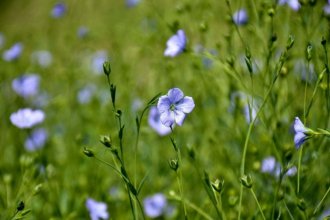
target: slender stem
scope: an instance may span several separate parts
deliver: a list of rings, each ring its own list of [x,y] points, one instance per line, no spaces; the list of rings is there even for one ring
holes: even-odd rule
[[[180,201],[184,203],[188,206],[194,210],[206,219],[209,220],[215,220],[210,216],[197,206],[189,201],[185,199],[183,199],[179,197],[176,195],[172,195],[175,200]]]
[[[313,212],[313,215],[315,215],[324,201],[328,194],[329,194],[330,190],[330,185],[329,187],[321,200],[316,207]]]
[[[272,214],[272,219],[276,218],[275,217],[275,214],[277,199],[278,194],[282,183],[283,177],[282,173],[281,172],[278,183],[274,197],[273,203]]]
[[[266,219],[263,212],[261,207],[255,194],[253,188],[250,188],[250,190],[258,206],[258,207],[263,219],[266,220]]]
[[[181,172],[182,166],[181,152],[178,146],[176,153],[177,152],[178,159],[179,163],[179,169],[177,173],[177,179],[179,187],[180,193],[181,199],[182,197],[182,204],[184,212],[185,218],[186,219],[188,219],[187,212],[184,200],[183,193],[182,175],[182,170]]]
[[[280,60],[276,69],[275,70],[275,75],[269,88],[261,105],[256,114],[255,118],[253,118],[249,126],[244,145],[241,163],[240,174],[242,176],[244,175],[245,171],[245,164],[247,149],[252,130],[257,119],[259,115],[266,103],[269,97],[275,83],[284,64],[284,63],[286,56],[287,50],[283,55],[282,53]],[[239,208],[238,219],[240,219],[241,215],[242,200],[243,194],[243,185],[241,185],[240,189]]]
[[[288,216],[289,215],[291,220],[294,220],[294,218],[292,214],[285,201],[283,199],[283,203],[287,212],[288,212]]]
[[[145,215],[144,212],[143,207],[140,200],[139,201],[138,196],[135,196],[135,200],[136,200],[139,206],[140,210],[142,214],[143,219],[145,219]]]
[[[300,175],[301,167],[301,163],[303,152],[303,145],[302,145],[299,150],[298,166],[297,171],[297,195],[299,194],[300,190]]]
[[[310,110],[312,106],[314,99],[315,96],[318,88],[323,78],[325,73],[326,73],[327,70],[325,68],[320,74],[316,83],[315,87],[313,91],[312,96],[306,111],[305,114],[305,116],[303,117],[307,118]]]
[[[129,198],[130,204],[131,209],[133,217],[134,220],[137,220],[136,213],[135,208],[134,210],[132,199],[131,194],[127,185],[126,183],[126,185],[127,193]]]

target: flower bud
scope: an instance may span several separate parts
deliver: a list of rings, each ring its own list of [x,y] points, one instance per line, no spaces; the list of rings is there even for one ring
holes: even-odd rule
[[[213,189],[219,193],[221,193],[223,191],[224,185],[224,181],[222,178],[221,180],[217,179],[215,181],[211,183]]]
[[[240,182],[241,180],[241,184],[247,188],[250,188],[248,189],[252,188],[253,182],[253,181],[250,175],[243,175],[245,176],[241,177]]]
[[[93,151],[90,150],[85,147],[83,151],[84,154],[88,157],[94,157],[94,155]]]
[[[298,208],[302,211],[305,211],[307,207],[306,208],[306,203],[304,199],[302,198],[298,200],[297,203]]]
[[[312,57],[312,50],[313,48],[311,44],[310,43],[307,45],[306,52],[307,60],[310,61]]]
[[[111,148],[112,144],[111,139],[109,136],[101,136],[100,139],[100,141],[105,147],[110,148]]]
[[[17,211],[19,212],[23,210],[24,210],[25,206],[24,202],[22,201],[20,201],[17,206]]]
[[[37,195],[42,189],[43,185],[41,184],[37,184],[39,185],[35,186],[33,195]]]
[[[288,40],[287,43],[286,49],[289,50],[287,49],[291,49],[294,43],[294,37],[291,35],[290,35]]]
[[[169,161],[169,165],[172,170],[177,171],[178,167],[179,169],[179,164],[177,159],[173,159]]]
[[[111,71],[111,66],[109,61],[105,61],[103,64],[103,70],[105,75],[108,76],[110,75]]]
[[[269,16],[272,17],[274,16],[275,12],[274,8],[270,8],[267,13],[268,13]]]
[[[325,46],[327,42],[325,38],[326,37],[322,37],[321,43],[323,47],[324,46]]]

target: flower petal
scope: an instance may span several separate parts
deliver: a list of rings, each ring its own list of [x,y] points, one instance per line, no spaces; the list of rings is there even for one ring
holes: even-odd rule
[[[176,108],[177,110],[182,111],[182,112],[187,114],[188,113],[189,113],[194,109],[195,105],[193,100],[192,97],[189,97],[187,96],[185,97],[178,102],[180,103],[177,103]]]
[[[185,97],[184,96],[184,95],[182,91],[178,88],[172,88],[174,89],[170,89],[168,93],[168,97],[172,105],[173,104],[178,102]]]
[[[180,126],[182,126],[183,123],[186,115],[181,111],[175,111],[175,122]]]
[[[306,135],[302,132],[299,132],[295,134],[294,138],[294,142],[297,149],[304,143],[306,139]]]
[[[159,113],[161,114],[169,110],[171,105],[171,102],[169,98],[167,97],[169,96],[164,95],[166,96],[161,96],[158,101],[157,106]]]
[[[168,111],[170,110],[166,111],[162,113],[161,112],[160,119],[161,121],[165,126],[170,127],[174,124],[175,120],[175,115],[173,111]]]
[[[300,132],[307,132],[307,130],[304,125],[299,118],[300,117],[295,117],[294,125],[294,129],[295,133]]]

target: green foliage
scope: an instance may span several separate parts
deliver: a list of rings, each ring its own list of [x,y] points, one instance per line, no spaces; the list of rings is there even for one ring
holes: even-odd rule
[[[164,215],[160,219],[262,219],[317,219],[330,208],[329,191],[329,175],[330,83],[329,60],[330,20],[323,11],[326,1],[301,1],[300,11],[294,11],[287,5],[277,5],[274,1],[162,0],[142,0],[135,7],[127,8],[124,1],[113,0],[83,1],[66,0],[67,11],[62,18],[52,18],[49,13],[56,2],[39,0],[23,1],[0,1],[0,31],[5,38],[0,54],[17,42],[22,42],[24,48],[20,58],[10,62],[0,59],[0,174],[0,219],[88,219],[89,215],[85,202],[90,197],[106,203],[111,219],[143,219],[143,198],[159,192],[165,194],[174,211],[170,216]],[[186,118],[183,126],[175,126],[169,136],[159,136],[148,124],[149,109],[157,103],[159,97],[175,86],[194,99],[195,108]],[[31,152],[26,150],[23,144],[33,129],[19,129],[10,122],[10,114],[24,107],[43,109],[47,117],[40,126],[48,131],[48,138],[44,148]],[[12,81],[23,73],[38,73],[41,79],[39,93],[47,97],[41,106],[36,97],[25,99],[16,94],[11,87]],[[166,42],[179,28],[184,30],[188,40],[186,50],[174,58],[164,57]],[[306,126],[319,132],[303,144],[300,149],[296,149],[293,140],[292,123],[297,115]],[[52,55],[52,64],[43,68],[30,58],[35,50],[48,50]],[[92,56],[101,49],[107,51],[107,62],[101,65],[102,74],[93,73]],[[277,173],[261,172],[263,159],[273,155],[281,168]],[[248,24],[241,26],[234,25],[230,16],[240,7],[248,11]],[[95,89],[88,103],[82,104],[77,98],[79,92],[87,85],[93,85]],[[81,38],[76,35],[80,25],[88,28],[88,34]],[[292,166],[298,168],[295,175],[285,175]]]

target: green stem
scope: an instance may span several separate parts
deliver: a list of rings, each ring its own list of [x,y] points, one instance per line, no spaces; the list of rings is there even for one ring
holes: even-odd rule
[[[245,173],[245,164],[247,149],[252,130],[257,119],[259,115],[266,103],[269,97],[275,83],[284,64],[285,59],[287,55],[287,49],[281,56],[277,67],[275,70],[275,75],[269,88],[261,105],[256,114],[256,117],[252,119],[252,120],[249,126],[244,145],[241,163],[240,174],[242,177]],[[240,189],[239,208],[238,219],[240,219],[241,215],[242,200],[243,194],[243,185],[241,185]]]
[[[266,220],[266,219],[263,212],[261,207],[255,194],[253,188],[250,188],[250,190],[258,206],[258,207],[263,219]]]
[[[182,199],[182,204],[184,212],[185,219],[188,219],[187,212],[185,204],[185,202],[183,202],[184,198],[183,196],[183,192],[182,175],[182,170],[181,172],[182,166],[181,152],[178,146],[176,153],[177,152],[178,159],[179,163],[179,170],[177,172],[177,179],[179,187],[180,193],[180,195]]]
[[[274,197],[273,203],[272,214],[272,219],[276,218],[275,217],[275,214],[277,199],[280,188],[282,183],[283,177],[282,173],[281,172],[278,183]]]
[[[316,208],[314,209],[313,214],[314,216],[316,214],[320,207],[323,203],[328,194],[329,194],[330,190],[330,185],[329,187],[321,200],[318,204]]]
[[[300,177],[301,163],[303,152],[303,145],[302,145],[299,150],[300,150],[299,153],[298,163],[297,174],[297,195],[299,194],[300,190]]]
[[[209,220],[215,220],[210,216],[197,206],[189,201],[185,199],[181,199],[183,198],[176,196],[178,195],[171,195],[175,200],[180,201],[183,203],[188,204],[186,205],[190,207],[190,208],[194,210],[206,219]]]

